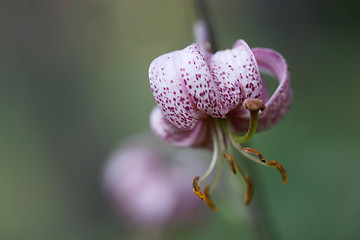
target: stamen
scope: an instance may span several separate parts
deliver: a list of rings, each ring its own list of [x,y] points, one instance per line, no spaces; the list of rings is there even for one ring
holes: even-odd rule
[[[220,148],[220,150],[224,155],[225,149],[225,145],[224,140],[223,133],[220,126],[221,122],[220,122],[215,119],[214,123],[216,132],[216,135],[214,132],[216,139],[217,140],[212,140],[218,144],[218,148]],[[222,158],[221,156],[218,164],[218,168],[213,182],[209,190],[209,193],[212,193],[216,186],[220,178],[222,163]],[[218,155],[217,157],[219,157]]]
[[[193,184],[193,190],[194,192],[200,199],[205,200],[206,198],[205,194],[201,192],[198,182],[199,176],[198,176],[194,178],[193,182],[192,186]]]
[[[213,126],[211,126],[211,130],[213,142],[213,153],[212,160],[207,170],[200,180],[199,183],[200,184],[209,176],[215,167],[217,162],[218,162],[219,156],[219,147],[218,138]]]
[[[194,193],[201,199],[204,200],[206,204],[211,210],[216,211],[217,209],[211,200],[210,196],[208,192],[208,186],[205,187],[204,192],[204,193],[201,192],[200,187],[198,183],[199,176],[198,176],[194,178],[193,183],[193,189]]]
[[[207,199],[206,198],[205,202],[210,209],[214,211],[217,211],[217,209],[215,205],[213,203],[210,197],[209,193],[208,189],[209,191],[209,186],[207,185],[204,190],[204,193]]]
[[[234,174],[236,174],[236,170],[234,165],[234,161],[232,157],[229,153],[224,153],[224,156],[228,163],[230,167],[230,168]]]
[[[261,161],[262,162],[257,161],[260,159],[256,158],[245,151],[244,150],[244,149],[240,144],[236,142],[232,134],[229,134],[229,138],[231,143],[234,147],[236,149],[243,155],[247,158],[254,161],[260,163],[264,163]],[[230,124],[228,124],[228,131],[231,132],[232,130],[230,126],[232,125]],[[252,150],[255,150],[251,152],[253,152],[258,151],[254,149]],[[246,149],[250,152],[249,148]],[[264,165],[266,165],[265,163]]]
[[[264,166],[273,167],[274,167],[281,173],[282,177],[282,182],[285,184],[287,181],[287,175],[286,171],[282,165],[276,161],[272,160],[273,161],[266,162],[265,158],[263,156],[258,150],[246,147],[247,148],[243,148],[239,143],[237,143],[231,134],[229,134],[229,137],[230,141],[235,148],[244,156],[249,159],[258,163]],[[232,131],[231,126],[230,124],[226,124],[228,125],[228,131],[230,132]]]
[[[218,119],[215,119],[215,127],[219,141],[220,149],[222,153],[225,153],[225,143],[222,130],[220,126],[220,121],[219,123]]]
[[[215,177],[212,184],[211,185],[209,192],[211,194],[216,187],[218,182],[219,182],[220,177],[221,173],[222,165],[222,158],[220,158],[218,165],[218,166]]]
[[[246,185],[246,193],[245,197],[244,202],[246,205],[249,204],[252,198],[253,190],[251,181],[250,177],[245,175],[245,174],[237,162],[238,161],[234,161],[236,167],[239,173],[239,174],[244,181],[244,182]]]
[[[265,163],[266,162],[264,157],[263,156],[258,150],[252,148],[246,147],[242,149],[244,150],[242,151],[253,154],[257,156],[261,162]]]
[[[251,180],[249,176],[246,177],[246,181],[247,187],[246,196],[244,200],[244,202],[247,206],[249,204],[252,198],[253,192],[252,184]]]
[[[270,161],[266,164],[269,166],[273,166],[280,172],[282,176],[282,181],[284,185],[287,181],[287,175],[286,171],[283,166],[279,163],[273,160],[271,161]]]
[[[265,108],[265,105],[262,100],[253,98],[248,98],[244,100],[243,106],[244,108],[249,110],[250,114],[249,126],[248,131],[244,136],[239,136],[234,133],[228,135],[232,135],[236,142],[239,143],[243,143],[249,141],[254,135],[256,131],[258,120],[258,113],[261,109],[262,112]]]

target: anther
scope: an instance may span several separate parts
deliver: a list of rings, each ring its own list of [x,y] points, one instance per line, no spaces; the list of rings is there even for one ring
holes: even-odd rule
[[[253,191],[251,180],[249,176],[246,176],[242,169],[240,168],[239,164],[235,161],[234,160],[234,164],[238,171],[241,178],[243,179],[246,186],[246,193],[245,197],[244,202],[246,205],[250,203],[251,199],[252,199]]]
[[[245,179],[245,182],[247,186],[246,195],[244,201],[244,202],[246,205],[250,203],[251,199],[252,199],[253,191],[251,180],[249,176],[248,175]]]
[[[192,186],[193,184],[193,190],[194,192],[200,199],[205,200],[206,196],[202,193],[198,184],[198,182],[199,176],[198,176],[194,178],[193,182]]]
[[[234,165],[234,161],[232,157],[229,153],[224,153],[224,156],[228,163],[230,167],[230,168],[234,174],[236,174],[236,170]]]
[[[284,185],[287,181],[287,174],[285,168],[279,163],[273,160],[268,162],[267,163],[268,166],[272,166],[276,168],[280,173],[282,176],[282,181]]]
[[[247,158],[260,164],[266,166],[270,167],[274,167],[280,172],[282,176],[282,181],[284,185],[287,181],[287,174],[285,169],[281,164],[274,160],[267,162],[263,156],[258,150],[246,147],[247,148],[244,148],[239,144],[236,142],[232,136],[230,136],[230,140],[233,146],[242,154]],[[237,163],[236,166],[238,167]]]
[[[244,150],[243,151],[257,156],[262,163],[265,163],[266,162],[265,159],[261,153],[257,150],[252,148],[246,147],[242,149]]]
[[[199,184],[198,185],[199,176],[195,177],[192,184],[193,186],[193,190],[196,195],[201,199],[205,201],[206,205],[212,210],[215,211],[217,210],[215,206],[212,202],[210,196],[208,192],[208,186],[205,187],[204,193],[202,192],[201,192]]]

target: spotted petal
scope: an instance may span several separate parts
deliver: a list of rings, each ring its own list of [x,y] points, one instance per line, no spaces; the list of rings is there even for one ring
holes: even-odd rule
[[[200,119],[205,118],[209,115],[216,117],[223,117],[225,113],[220,103],[219,97],[217,92],[216,85],[212,79],[212,76],[204,58],[201,54],[196,44],[192,44],[185,49],[165,54],[155,59],[151,64],[149,70],[149,78],[152,91],[157,103],[167,120],[171,122],[176,127],[187,130],[194,128],[196,124]]]
[[[292,89],[290,85],[289,79],[290,77],[286,61],[281,54],[273,50],[264,48],[254,48],[252,50],[254,54],[260,70],[266,73],[273,75],[278,79],[279,83],[278,87],[270,98],[266,103],[266,107],[264,111],[260,112],[259,115],[258,130],[264,130],[270,128],[283,118],[289,107],[292,99]],[[248,113],[244,111],[232,118],[234,127],[239,131],[246,131],[248,124],[249,117]]]
[[[207,144],[207,139],[211,139],[206,135],[208,134],[207,127],[204,121],[199,121],[193,129],[187,130],[181,129],[175,126],[166,119],[159,108],[160,107],[155,107],[152,111],[150,117],[150,125],[155,135],[161,139],[175,146],[180,147],[196,147],[203,146]]]
[[[221,98],[222,106],[226,109],[232,110],[237,107],[241,107],[242,102],[247,98],[258,98],[261,96],[262,88],[262,83],[259,70],[254,55],[248,45],[244,40],[239,40],[232,46],[234,48],[216,52],[212,57],[210,63],[210,67]]]

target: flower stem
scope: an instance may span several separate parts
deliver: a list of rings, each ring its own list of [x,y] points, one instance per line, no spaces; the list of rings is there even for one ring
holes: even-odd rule
[[[213,29],[210,21],[209,18],[208,10],[204,0],[193,0],[196,13],[198,16],[198,18],[202,20],[205,24],[205,28],[207,36],[207,40],[209,41],[211,47],[211,51],[214,52],[218,51],[217,50],[217,46],[215,38]]]

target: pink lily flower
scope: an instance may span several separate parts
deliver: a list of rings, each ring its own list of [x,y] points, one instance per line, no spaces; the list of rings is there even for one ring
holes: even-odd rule
[[[284,168],[278,163],[274,161],[266,162],[259,151],[239,145],[250,140],[257,130],[264,130],[270,128],[283,118],[289,107],[292,99],[292,91],[289,81],[289,73],[287,64],[284,58],[276,51],[264,48],[250,48],[244,40],[237,40],[232,48],[214,53],[209,52],[210,46],[203,34],[199,34],[200,44],[193,44],[181,50],[165,54],[157,58],[150,64],[149,71],[150,86],[157,103],[150,116],[150,122],[153,132],[160,138],[178,147],[214,147],[214,153],[213,160],[208,170],[200,180],[199,185],[211,173],[219,158],[219,153],[225,157],[235,174],[238,170],[248,186],[248,194],[246,202],[250,201],[251,185],[250,180],[237,165],[232,152],[232,148],[236,149],[246,157],[263,165],[277,168],[282,174],[284,184],[287,178]],[[260,72],[274,75],[280,83],[270,98]],[[196,182],[193,190],[199,195],[201,191]],[[237,135],[246,132],[243,136]]]
[[[292,92],[289,80],[289,74],[287,64],[284,58],[274,50],[263,48],[255,48],[251,50],[243,40],[238,40],[231,50],[220,51],[213,55],[210,61],[206,61],[195,43],[182,50],[162,55],[151,63],[149,70],[150,85],[158,106],[153,109],[150,120],[151,126],[155,134],[160,138],[176,146],[183,147],[199,146],[206,141],[204,135],[206,126],[204,126],[209,117],[218,118],[228,118],[232,119],[233,125],[238,131],[246,131],[249,120],[249,115],[242,105],[246,98],[258,98],[265,102],[265,110],[260,112],[258,118],[258,129],[263,130],[270,128],[283,118],[289,107],[292,99]],[[270,99],[264,87],[263,81],[260,75],[260,70],[273,75],[279,80],[279,86]]]

